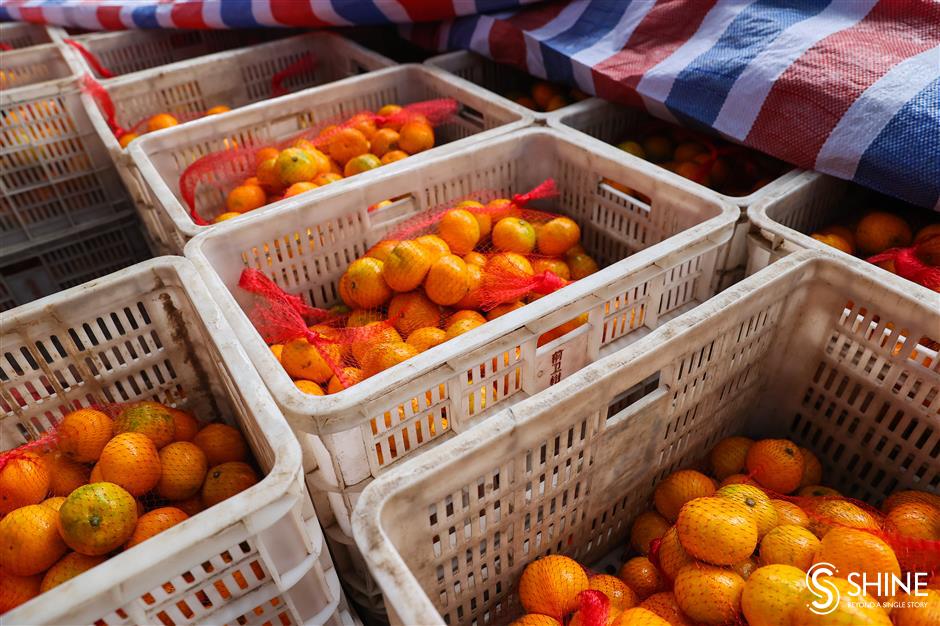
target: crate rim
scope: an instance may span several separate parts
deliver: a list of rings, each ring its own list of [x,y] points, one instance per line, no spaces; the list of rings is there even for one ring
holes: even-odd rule
[[[184,249],[185,256],[193,262],[221,307],[228,312],[229,320],[242,337],[243,345],[280,406],[291,413],[314,416],[315,428],[311,428],[310,420],[294,425],[303,431],[323,435],[359,427],[365,417],[356,409],[369,405],[391,389],[396,389],[437,368],[446,367],[453,373],[459,370],[462,357],[501,338],[510,336],[542,317],[562,309],[591,294],[610,280],[614,268],[632,267],[634,271],[649,261],[662,261],[678,243],[682,248],[703,241],[730,239],[731,230],[739,215],[739,209],[712,196],[705,196],[687,180],[657,167],[655,172],[647,162],[635,157],[629,164],[666,184],[679,187],[719,208],[719,214],[615,263],[590,276],[569,285],[565,290],[543,297],[521,309],[502,316],[453,340],[452,344],[433,348],[370,378],[373,384],[325,396],[312,396],[298,390],[263,341],[214,269],[202,248],[210,241],[224,238],[230,230],[252,227],[252,220],[229,220],[193,238]],[[455,155],[462,155],[490,145],[542,136],[550,137],[580,147],[571,137],[556,130],[535,126],[500,135],[446,154],[440,154],[425,162],[408,164],[412,168],[432,165]],[[306,202],[299,196],[283,206],[259,216],[254,223],[277,221],[283,213],[307,211],[346,191],[338,188]],[[352,181],[351,184],[379,184],[388,173],[381,173],[370,181]],[[604,156],[615,158],[620,151],[602,143]],[[587,149],[598,150],[593,144]]]
[[[579,370],[544,392],[505,408],[489,418],[485,428],[474,428],[460,434],[421,454],[406,459],[374,479],[361,493],[351,518],[354,539],[368,565],[369,570],[386,597],[397,597],[396,612],[404,624],[444,624],[440,615],[385,532],[381,520],[385,506],[393,496],[421,484],[417,477],[424,477],[458,463],[463,456],[488,444],[495,445],[510,440],[518,427],[538,419],[539,411],[533,410],[558,395],[600,385],[616,377],[626,368],[654,352],[667,340],[673,341],[712,321],[715,315],[728,307],[757,297],[756,290],[771,278],[810,270],[820,265],[838,266],[849,273],[860,274],[861,270],[829,251],[803,250],[774,263],[717,295],[690,311],[656,329],[638,341]],[[892,275],[885,285],[885,289],[911,305],[925,316],[937,315],[937,308],[931,305],[924,293],[909,293],[901,279]],[[415,596],[400,597],[403,589],[421,592]]]
[[[6,107],[13,106],[38,98],[48,97],[65,92],[71,89],[79,90],[78,81],[79,77],[69,60],[68,56],[58,43],[52,42],[23,48],[0,52],[0,55],[14,55],[22,53],[33,54],[38,48],[47,48],[54,52],[70,70],[67,76],[56,77],[45,81],[0,90],[0,106]]]
[[[693,185],[707,193],[717,196],[726,202],[733,204],[741,208],[743,212],[750,206],[761,201],[778,197],[787,192],[787,183],[807,171],[798,167],[787,164],[790,168],[763,187],[745,196],[732,196],[720,193],[710,188],[695,182],[690,181]],[[610,105],[621,107],[627,106],[595,97],[547,114],[546,124],[563,132],[577,134],[582,141],[598,142],[607,145],[614,146],[569,125],[566,119],[573,115]],[[649,163],[658,168],[663,169],[658,164]],[[654,115],[643,108],[642,112]]]
[[[135,547],[111,558],[94,569],[97,576],[79,576],[61,585],[53,594],[69,597],[69,601],[60,605],[49,601],[55,597],[44,596],[44,602],[31,601],[4,615],[4,622],[17,623],[47,622],[66,617],[77,606],[85,607],[90,603],[107,598],[115,580],[125,581],[158,567],[170,557],[185,553],[200,554],[200,541],[242,525],[247,533],[256,533],[278,520],[267,509],[286,509],[305,496],[293,489],[302,474],[300,446],[249,362],[247,355],[231,331],[192,264],[182,257],[165,256],[142,262],[108,275],[45,297],[0,314],[0,329],[28,327],[32,318],[49,315],[55,305],[61,306],[76,298],[89,298],[106,290],[112,282],[139,280],[151,284],[162,285],[161,271],[176,274],[193,307],[206,327],[207,335],[216,346],[228,366],[226,370],[245,395],[273,451],[274,465],[257,484],[213,507],[213,515],[204,516],[198,524],[187,520],[161,533],[163,550]],[[174,555],[168,555],[165,547],[174,544]]]

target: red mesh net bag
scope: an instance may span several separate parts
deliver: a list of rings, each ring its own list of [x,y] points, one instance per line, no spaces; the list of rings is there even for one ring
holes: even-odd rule
[[[234,140],[227,149],[201,157],[184,170],[179,181],[180,192],[196,224],[222,221],[282,199],[291,197],[430,149],[439,141],[434,129],[450,121],[457,110],[457,102],[452,99],[437,99],[401,106],[389,103],[376,111],[362,111],[351,116],[323,122],[281,141],[265,145],[240,145]]]
[[[940,235],[931,235],[905,248],[893,248],[868,258],[868,262],[883,266],[888,263],[889,269],[900,276],[934,291],[940,292]]]
[[[120,551],[128,549],[257,483],[260,475],[239,429],[220,422],[201,424],[193,414],[151,400],[90,406],[70,411],[44,436],[0,454],[0,578],[4,586],[0,596],[0,613],[5,612],[91,568]]]

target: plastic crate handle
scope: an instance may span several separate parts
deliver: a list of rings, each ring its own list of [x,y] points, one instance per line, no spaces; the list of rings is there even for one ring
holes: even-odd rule
[[[608,419],[606,423],[606,429],[615,428],[625,423],[640,413],[647,410],[652,406],[664,399],[670,393],[670,389],[668,385],[661,385],[661,386],[632,403]]]

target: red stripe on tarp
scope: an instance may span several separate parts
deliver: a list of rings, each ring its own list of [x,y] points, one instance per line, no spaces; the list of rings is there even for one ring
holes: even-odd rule
[[[43,9],[40,7],[29,7],[20,5],[19,9],[20,13],[20,19],[23,21],[37,23],[41,24],[46,22]]]
[[[827,37],[805,52],[774,83],[745,141],[749,145],[771,148],[775,156],[799,166],[812,169],[819,151],[841,118],[862,93],[898,63],[936,46],[936,33],[916,31],[940,23],[940,4],[913,0],[894,0],[880,3],[861,21],[852,27]]]
[[[314,28],[330,25],[316,16],[313,12],[309,2],[294,0],[270,0],[271,13],[275,20],[287,26],[298,26]]]
[[[496,20],[492,25],[489,35],[489,43],[490,53],[493,59],[499,62],[513,65],[522,69],[527,69],[527,57],[524,31],[537,30],[552,20],[559,14],[566,4],[565,2],[553,2],[527,9],[503,20]]]
[[[595,65],[592,71],[597,96],[641,108],[644,103],[636,90],[639,83],[645,73],[673,53],[696,33],[705,16],[718,0],[703,0],[696,3],[659,1],[647,14],[636,28],[622,51]]]
[[[103,29],[110,30],[122,30],[126,28],[120,17],[121,7],[117,6],[112,6],[102,5],[97,7],[96,12],[97,18]]]
[[[175,3],[171,9],[171,20],[176,28],[181,28],[201,30],[208,28],[202,14],[203,6],[203,2],[186,2],[184,3]]]
[[[454,18],[456,15],[452,0],[414,1],[405,0],[399,3],[405,10],[411,20],[415,22],[442,21]]]
[[[412,25],[406,38],[416,45],[426,50],[433,51],[439,51],[439,36],[441,25],[437,23],[423,23]]]

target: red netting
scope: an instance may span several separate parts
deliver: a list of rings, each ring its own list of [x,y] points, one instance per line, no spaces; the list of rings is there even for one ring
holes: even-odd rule
[[[312,190],[340,179],[373,169],[432,148],[436,142],[434,128],[448,122],[458,110],[454,99],[438,99],[415,103],[402,107],[390,103],[377,111],[363,111],[351,116],[325,121],[280,141],[242,145],[233,140],[226,149],[202,156],[186,168],[179,178],[180,193],[196,224],[206,225],[208,214],[220,221],[282,199]],[[208,194],[203,202],[200,194]]]
[[[312,52],[307,52],[294,62],[272,76],[271,85],[271,93],[273,97],[284,95],[288,93],[288,89],[284,86],[284,82],[291,78],[305,73],[314,71],[317,66],[317,60]]]
[[[879,254],[872,256],[867,259],[870,263],[879,264],[890,262],[895,269],[895,273],[902,277],[935,291],[940,291],[940,235],[931,235],[910,247],[904,248],[893,248]]]
[[[259,475],[245,439],[237,428],[218,422],[203,424],[191,413],[151,401],[96,405],[71,411],[59,420],[55,427],[34,440],[0,454],[0,579],[4,585],[0,597],[0,613],[5,612],[97,565],[110,556],[139,543],[258,482]]]
[[[101,63],[97,56],[90,51],[81,43],[69,38],[64,38],[63,42],[78,51],[81,55],[97,73],[101,78],[113,78],[115,75]]]

